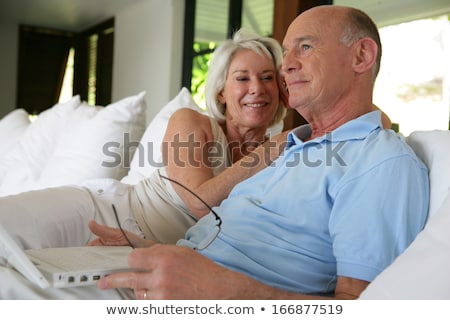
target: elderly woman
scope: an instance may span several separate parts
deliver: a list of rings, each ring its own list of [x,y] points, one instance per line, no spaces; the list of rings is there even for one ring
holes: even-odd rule
[[[184,236],[186,230],[201,217],[209,212],[207,206],[218,205],[226,197],[233,186],[267,165],[270,159],[278,155],[279,148],[255,148],[267,139],[266,134],[268,127],[282,120],[286,111],[280,102],[277,77],[283,54],[279,45],[274,39],[237,32],[233,39],[224,41],[217,49],[211,62],[206,88],[206,100],[209,116],[187,109],[182,109],[173,114],[167,128],[163,144],[165,167],[158,169],[153,175],[133,186],[123,184],[118,181],[101,181],[85,187],[67,186],[28,192],[0,199],[0,223],[26,248],[56,247],[85,245],[95,237],[87,226],[90,220],[111,227],[122,227],[146,239],[172,244]]]

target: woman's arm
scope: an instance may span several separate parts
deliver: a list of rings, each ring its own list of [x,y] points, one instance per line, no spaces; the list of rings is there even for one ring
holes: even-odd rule
[[[211,206],[219,205],[228,195],[233,187],[238,183],[250,177],[269,165],[280,153],[283,149],[287,134],[284,133],[270,139],[256,149],[251,153],[233,164],[233,166],[224,170],[221,174],[214,176],[208,156],[207,146],[214,141],[211,125],[208,117],[192,110],[182,108],[171,116],[163,142],[163,156],[169,178],[176,180],[191,190]],[[177,185],[173,184],[177,193],[192,213],[199,218],[208,213],[209,209],[200,201],[190,193]]]
[[[392,123],[390,119],[384,111],[380,109],[377,105],[373,104],[374,111],[375,110],[377,110],[381,111],[382,115],[382,124],[384,129],[390,129],[392,125]]]

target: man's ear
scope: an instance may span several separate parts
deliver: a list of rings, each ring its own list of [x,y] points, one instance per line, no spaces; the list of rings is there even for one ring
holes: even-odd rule
[[[378,50],[378,47],[376,43],[373,39],[367,37],[359,40],[355,45],[355,57],[353,65],[355,72],[362,73],[372,69],[372,68],[376,62]]]

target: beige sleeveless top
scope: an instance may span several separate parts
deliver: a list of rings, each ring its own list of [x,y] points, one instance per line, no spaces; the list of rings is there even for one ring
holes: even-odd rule
[[[140,182],[135,186],[130,198],[134,216],[146,238],[165,243],[175,243],[178,239],[183,238],[188,228],[195,224],[196,220],[173,188],[171,182],[160,177],[167,176],[165,167],[158,169],[148,178]],[[208,149],[214,177],[233,164],[231,161],[231,156],[228,149],[228,142],[224,133],[218,122],[214,119],[210,119],[211,126],[216,145]]]

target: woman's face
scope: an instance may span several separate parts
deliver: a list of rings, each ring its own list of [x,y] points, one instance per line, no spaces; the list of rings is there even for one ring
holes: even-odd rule
[[[231,121],[234,125],[251,129],[264,127],[265,129],[273,118],[277,110],[279,103],[279,91],[277,83],[277,71],[273,62],[270,58],[246,49],[236,51],[229,66],[225,85],[223,90],[219,95],[219,101],[226,105],[226,114],[227,122]]]

